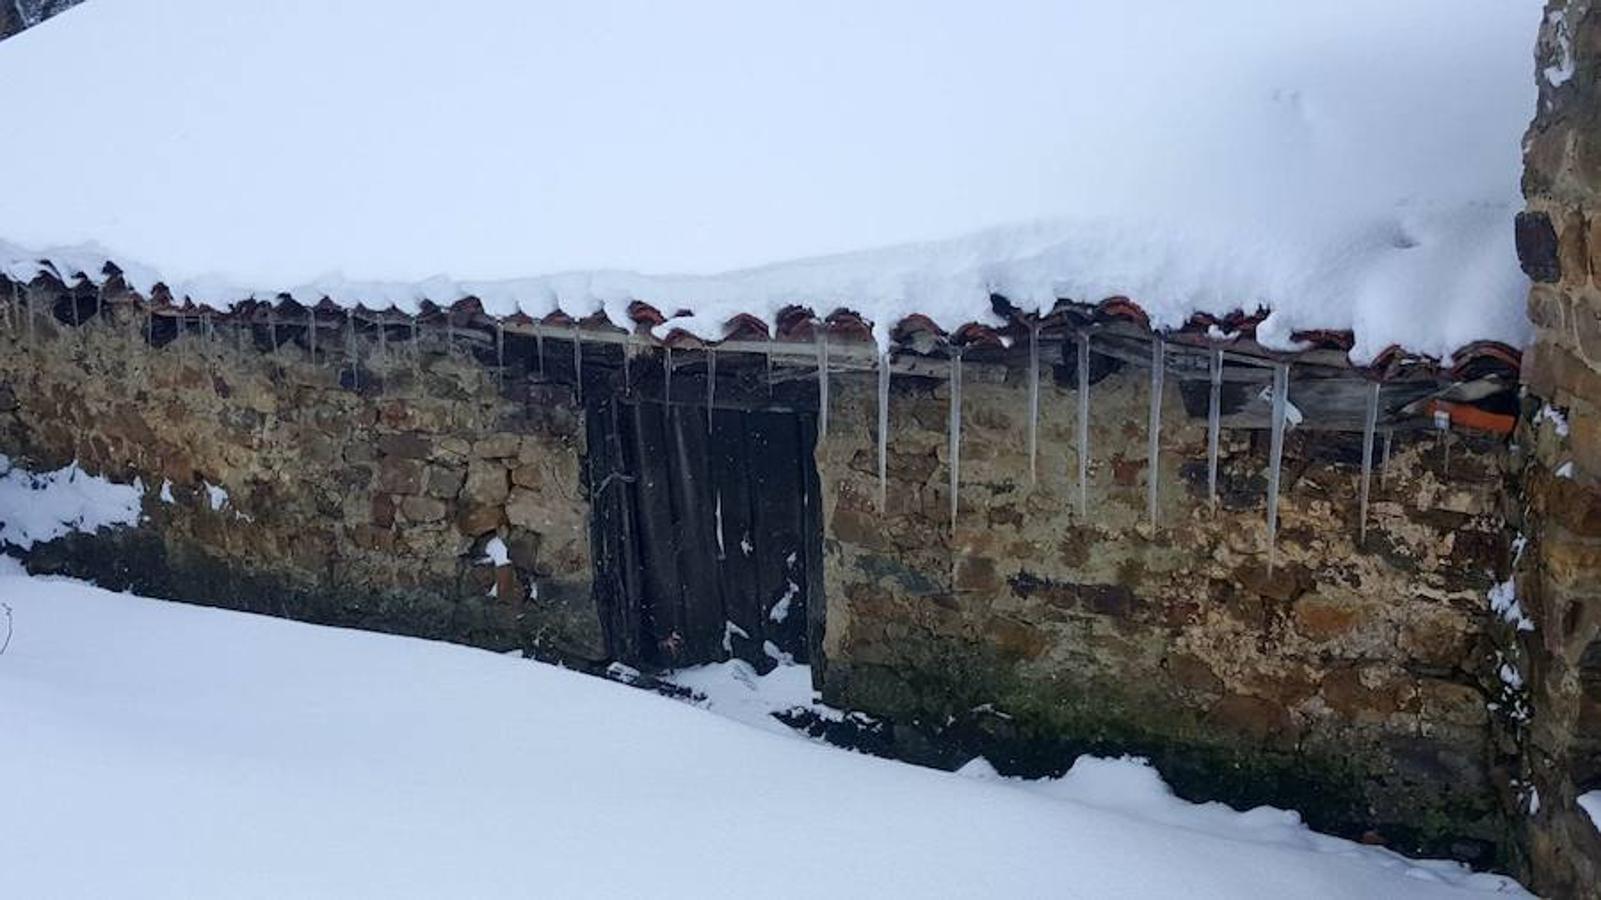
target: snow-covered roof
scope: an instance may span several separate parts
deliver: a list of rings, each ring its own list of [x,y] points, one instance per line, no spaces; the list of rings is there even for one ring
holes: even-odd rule
[[[771,321],[788,305],[860,313],[881,339],[905,316],[919,312],[946,328],[993,320],[992,293],[1027,309],[1127,295],[1160,327],[1178,326],[1197,312],[1272,309],[1255,333],[1269,347],[1305,330],[1353,331],[1352,357],[1363,362],[1392,345],[1442,357],[1479,338],[1522,344],[1524,279],[1512,250],[1522,131],[1535,103],[1530,53],[1540,12],[1539,0],[1353,0],[1343,4],[1089,0],[760,4],[741,2],[344,0],[338,3],[249,0],[94,0],[0,45],[0,84],[14,137],[0,144],[0,267],[26,279],[46,260],[59,275],[97,278],[108,260],[142,293],[156,284],[213,307],[277,293],[377,308],[477,297],[490,314],[604,313],[622,323],[632,301],[690,314],[672,325],[713,338],[736,313]]]

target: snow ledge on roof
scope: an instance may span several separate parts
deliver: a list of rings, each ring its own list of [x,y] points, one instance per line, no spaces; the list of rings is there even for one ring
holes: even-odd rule
[[[1504,204],[1483,203],[1425,211],[1338,229],[1312,241],[1138,226],[1111,221],[1045,223],[989,230],[963,238],[808,259],[713,275],[651,275],[622,271],[571,272],[530,278],[476,281],[438,277],[420,282],[358,281],[335,275],[300,285],[235,284],[223,277],[168,281],[154,267],[124,261],[98,245],[30,250],[0,240],[0,273],[23,282],[45,274],[69,284],[82,279],[99,286],[117,272],[128,287],[150,297],[162,286],[176,300],[224,311],[243,301],[289,296],[309,306],[326,299],[339,307],[417,313],[427,301],[444,307],[474,297],[490,316],[603,318],[626,329],[632,304],[646,303],[667,317],[655,330],[658,338],[675,329],[715,342],[736,317],[753,316],[772,329],[783,309],[851,310],[868,322],[879,345],[887,348],[892,328],[909,317],[923,316],[950,334],[969,324],[1003,325],[990,300],[1000,295],[1023,313],[1046,315],[1062,300],[1093,306],[1113,296],[1133,299],[1156,330],[1175,330],[1199,315],[1216,317],[1267,312],[1254,329],[1257,342],[1270,349],[1295,351],[1298,331],[1350,332],[1352,362],[1363,366],[1391,347],[1448,362],[1457,349],[1486,340],[1521,348],[1529,333],[1522,306],[1529,282],[1516,266],[1510,223],[1514,210]]]

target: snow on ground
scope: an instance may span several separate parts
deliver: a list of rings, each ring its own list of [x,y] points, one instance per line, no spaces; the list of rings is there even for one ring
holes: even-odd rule
[[[114,258],[141,288],[156,280],[214,306],[282,290],[379,307],[479,295],[491,312],[622,312],[631,298],[696,313],[681,324],[712,337],[736,310],[769,316],[784,304],[851,307],[886,327],[913,310],[948,325],[987,318],[990,291],[1027,306],[1129,294],[1166,326],[1196,310],[1273,307],[1261,337],[1282,344],[1294,328],[1354,328],[1357,360],[1395,343],[1442,356],[1479,337],[1522,342],[1524,282],[1511,247],[1523,131],[1536,102],[1529,59],[1540,17],[1540,0],[1357,0],[1336,4],[1091,0],[820,2],[783,5],[707,0],[665,5],[639,0],[345,0],[115,0],[76,8],[0,46],[5,116],[35,138],[0,143],[1,194],[0,266],[26,277],[46,258],[67,276]],[[93,139],[64,139],[92,120]]]
[[[48,541],[75,531],[94,531],[106,527],[137,523],[144,486],[137,481],[132,485],[115,484],[102,477],[88,474],[74,462],[56,471],[35,474],[13,465],[10,458],[0,453],[0,547],[10,544],[27,550],[36,542]]]
[[[1520,891],[1509,881],[1312,834],[1278,810],[1233,811],[1176,802],[1148,769],[1133,763],[1083,759],[1058,783],[1024,784],[994,778],[978,763],[963,774],[943,773],[859,755],[721,718],[684,703],[554,667],[452,645],[330,628],[115,594],[75,582],[0,574],[0,594],[15,610],[15,637],[0,661],[1,870],[7,894],[56,897],[279,896],[721,896],[1446,897],[1469,891]],[[778,670],[779,694],[796,694],[797,670]]]

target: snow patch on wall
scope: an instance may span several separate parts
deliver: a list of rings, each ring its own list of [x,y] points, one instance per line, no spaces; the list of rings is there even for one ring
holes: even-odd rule
[[[114,526],[136,524],[140,516],[140,504],[144,489],[142,482],[126,485],[116,484],[102,477],[88,474],[75,462],[52,472],[34,474],[14,465],[8,456],[0,455],[0,544],[9,544],[28,550],[36,543],[49,541],[73,532],[91,532]]]
[[[484,547],[484,555],[479,562],[490,564],[496,567],[502,567],[510,564],[509,549],[502,539],[497,536],[491,538]]]
[[[1554,88],[1559,88],[1570,81],[1575,71],[1575,62],[1572,50],[1570,31],[1565,10],[1553,10],[1548,14],[1547,21],[1556,44],[1556,57],[1553,64],[1545,67],[1542,71],[1542,75],[1547,83]]]
[[[1519,631],[1533,631],[1535,626],[1522,607],[1516,593],[1515,578],[1508,578],[1507,580],[1493,586],[1487,594],[1491,610]]]
[[[1601,790],[1593,790],[1577,796],[1577,804],[1587,815],[1597,830],[1601,830]]]

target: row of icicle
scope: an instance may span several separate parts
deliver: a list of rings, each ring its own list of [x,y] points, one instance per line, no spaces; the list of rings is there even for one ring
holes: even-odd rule
[[[1272,362],[1272,373],[1269,465],[1266,503],[1268,568],[1275,567],[1282,462],[1289,407],[1289,364]],[[1152,340],[1148,432],[1147,518],[1154,527],[1159,517],[1159,453],[1167,342],[1158,334]],[[1077,451],[1078,508],[1082,518],[1088,511],[1090,334],[1076,335],[1077,403],[1076,439]],[[958,519],[961,457],[962,349],[952,345],[949,358],[948,478],[950,524],[954,534]],[[1218,473],[1224,352],[1214,348],[1209,355],[1209,396],[1207,446],[1207,483],[1210,509],[1216,510],[1218,499]],[[888,446],[890,387],[890,357],[882,351],[877,358],[877,451],[878,501],[881,512],[888,512]],[[1375,381],[1367,392],[1359,498],[1359,546],[1365,543],[1376,434],[1380,385]],[[1040,382],[1039,328],[1032,328],[1029,358],[1027,443],[1031,483],[1037,479]],[[819,436],[826,439],[828,431],[829,368],[826,340],[818,340]],[[1389,462],[1391,433],[1385,432],[1383,463]]]
[[[1283,450],[1289,400],[1288,363],[1272,363],[1270,444],[1266,508],[1269,569],[1274,566]],[[1160,515],[1158,465],[1166,351],[1165,339],[1156,334],[1152,339],[1149,400],[1148,441],[1147,518],[1154,527]],[[1078,507],[1081,517],[1088,513],[1090,335],[1083,331],[1076,336],[1077,414],[1076,424]],[[962,350],[953,344],[949,357],[948,484],[951,528],[955,530],[959,514],[962,387]],[[877,358],[877,450],[878,502],[881,511],[888,511],[888,436],[891,370],[888,351],[881,351]],[[1209,506],[1216,510],[1223,352],[1215,348],[1210,353],[1207,464]],[[1029,348],[1027,446],[1031,484],[1038,477],[1038,430],[1041,371],[1039,325],[1031,327]],[[1359,497],[1359,544],[1365,543],[1378,412],[1379,384],[1373,383],[1367,397]],[[818,433],[820,442],[828,438],[829,386],[829,350],[825,331],[819,331],[816,343],[819,400]],[[716,350],[706,349],[708,428],[715,399]],[[358,378],[354,311],[347,311],[347,351],[352,360],[352,378]],[[497,322],[495,336],[498,376],[503,378],[505,329]],[[664,388],[671,395],[672,347],[664,347]],[[574,372],[582,371],[581,336],[575,324],[573,342]],[[535,332],[539,372],[544,375],[544,331]],[[268,324],[276,351],[278,323],[269,309]],[[1386,431],[1382,465],[1388,463],[1392,435]],[[315,327],[308,329],[309,350],[316,356]],[[17,283],[13,281],[13,309],[22,305]],[[417,345],[417,326],[413,318],[410,340]],[[623,359],[626,382],[630,355],[625,348]],[[97,316],[103,304],[103,292],[96,292]],[[32,336],[31,295],[28,299],[30,340]],[[73,317],[77,325],[77,302],[72,303]],[[379,328],[380,344],[385,341],[385,329]],[[149,324],[153,338],[154,316]]]

